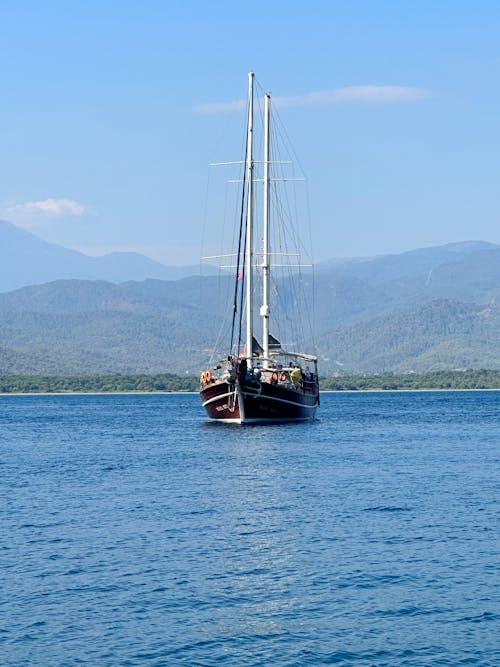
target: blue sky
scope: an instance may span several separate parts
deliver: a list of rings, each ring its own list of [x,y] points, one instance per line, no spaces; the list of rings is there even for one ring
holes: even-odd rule
[[[279,110],[307,176],[315,259],[388,253],[460,240],[479,239],[500,243],[500,2],[483,0],[391,0],[232,2],[92,0],[31,2],[19,1],[0,4],[0,218],[11,220],[45,239],[92,253],[135,249],[168,264],[197,263],[200,254],[209,161],[238,158],[242,124],[241,112],[207,111],[207,103],[227,103],[245,96],[248,69],[253,69],[261,83],[277,97],[295,98]]]

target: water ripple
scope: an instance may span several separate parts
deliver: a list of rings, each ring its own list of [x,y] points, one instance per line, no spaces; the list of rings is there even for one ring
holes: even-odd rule
[[[72,396],[0,397],[0,511],[2,591],[0,601],[1,667],[73,666],[114,667],[340,665],[344,667],[500,666],[499,544],[500,440],[500,392],[424,393],[324,395],[320,419],[314,423],[245,429],[206,424],[197,396]]]

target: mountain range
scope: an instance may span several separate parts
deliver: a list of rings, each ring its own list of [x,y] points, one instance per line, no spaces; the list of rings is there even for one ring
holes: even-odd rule
[[[3,293],[0,293],[0,373],[41,373],[160,372],[197,373],[210,357],[210,352],[221,334],[220,325],[226,309],[224,296],[231,290],[231,278],[226,275],[181,277],[186,273],[199,273],[199,268],[166,267],[138,254],[117,252],[97,259],[45,242],[4,222],[0,224]],[[464,368],[500,368],[500,246],[482,241],[469,241],[373,258],[336,259],[317,265],[315,272],[302,276],[306,292],[314,287],[315,302],[313,328],[321,373],[345,372],[418,371]],[[285,302],[292,311],[300,306],[284,283],[279,286]]]
[[[166,266],[138,253],[132,252],[114,252],[95,257],[45,241],[35,235],[4,220],[0,220],[0,264],[2,268],[0,275],[0,292],[62,279],[103,280],[117,283],[129,280],[143,280],[147,278],[153,278],[165,280],[175,280],[199,273],[199,266]],[[205,272],[215,271],[209,265]]]

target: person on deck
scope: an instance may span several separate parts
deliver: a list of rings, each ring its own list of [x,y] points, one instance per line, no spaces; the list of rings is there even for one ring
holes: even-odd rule
[[[247,363],[246,358],[243,358],[240,362],[238,368],[238,380],[240,384],[244,382],[246,380],[247,374]]]
[[[291,371],[290,376],[291,380],[296,388],[299,386],[302,379],[302,373],[300,369],[301,368],[296,367]]]

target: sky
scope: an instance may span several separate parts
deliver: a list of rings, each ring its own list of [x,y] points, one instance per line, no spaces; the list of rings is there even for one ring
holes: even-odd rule
[[[221,1],[18,0],[0,3],[0,216],[48,241],[96,255],[116,250],[137,251],[170,265],[198,264],[204,232],[210,161],[240,159],[242,111],[234,102],[245,98],[248,70],[254,70],[260,83],[280,102],[279,112],[307,178],[307,194],[315,260],[394,253],[421,247],[474,239],[500,243],[500,3],[496,0],[320,0],[240,3]]]

